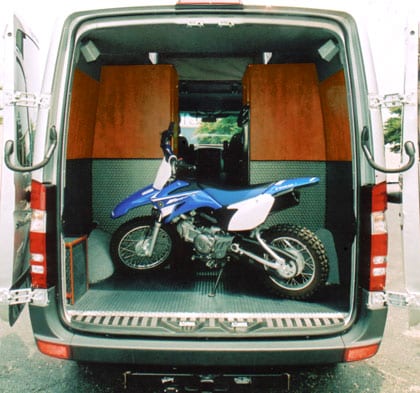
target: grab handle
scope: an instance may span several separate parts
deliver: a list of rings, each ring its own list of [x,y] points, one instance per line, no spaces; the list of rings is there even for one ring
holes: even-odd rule
[[[404,172],[410,169],[414,165],[415,161],[415,147],[413,142],[409,141],[405,142],[404,147],[405,151],[409,158],[409,161],[404,165],[398,168],[387,168],[380,165],[375,162],[370,151],[368,146],[369,138],[368,128],[365,126],[362,131],[361,138],[361,142],[363,151],[370,166],[377,170],[381,172],[388,173],[399,173]]]
[[[13,163],[11,159],[14,151],[14,142],[11,140],[6,141],[4,151],[4,158],[6,166],[13,171],[20,172],[30,172],[41,168],[46,165],[49,161],[57,144],[57,134],[55,126],[52,126],[49,131],[49,142],[50,142],[48,150],[45,155],[43,160],[37,164],[30,166],[22,166],[17,163]]]

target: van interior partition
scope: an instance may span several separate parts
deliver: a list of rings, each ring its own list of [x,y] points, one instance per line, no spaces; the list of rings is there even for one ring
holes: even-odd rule
[[[195,333],[208,336],[235,334],[223,323],[232,315],[242,314],[255,319],[267,318],[267,322],[256,322],[246,333],[252,335],[307,334],[309,329],[321,332],[342,327],[350,309],[351,253],[355,232],[352,153],[345,65],[338,53],[327,59],[320,57],[318,49],[331,40],[338,51],[340,45],[335,35],[327,29],[269,24],[256,25],[243,23],[228,28],[207,26],[197,30],[180,24],[98,28],[87,32],[78,45],[81,53],[74,65],[69,107],[64,200],[62,221],[63,239],[67,243],[86,236],[88,259],[87,269],[74,269],[79,264],[86,265],[86,259],[73,254],[67,274],[89,274],[83,280],[71,277],[76,287],[84,285],[64,301],[76,327],[87,330],[99,329],[124,334],[138,331],[142,334],[165,334],[182,333],[176,320],[186,314],[215,319],[201,323],[205,327]],[[272,215],[269,222],[284,222],[306,226],[317,234],[326,247],[330,264],[330,275],[325,293],[314,300],[302,302],[274,298],[263,291],[253,279],[252,269],[243,264],[228,269],[214,297],[208,297],[218,273],[195,267],[187,254],[178,256],[182,269],[170,268],[151,276],[132,275],[123,276],[114,272],[109,253],[109,237],[121,223],[137,216],[150,214],[150,207],[135,209],[122,219],[112,220],[110,214],[114,206],[129,194],[152,182],[161,159],[160,134],[172,121],[177,125],[174,143],[176,149],[196,165],[199,181],[215,181],[225,185],[246,185],[302,176],[316,176],[321,179],[318,185],[302,190],[299,205]],[[223,145],[205,146],[193,142],[184,136],[180,120],[183,114],[202,119],[227,116],[242,117],[237,135]],[[100,54],[93,60],[84,56],[82,48],[93,44]],[[144,320],[160,314],[166,319],[161,324]],[[143,322],[123,321],[123,317],[138,318]],[[302,323],[310,315],[311,321]]]

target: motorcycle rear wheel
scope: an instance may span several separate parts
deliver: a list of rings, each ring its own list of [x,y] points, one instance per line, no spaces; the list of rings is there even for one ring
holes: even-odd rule
[[[128,271],[149,271],[162,268],[171,262],[173,256],[175,237],[173,231],[167,226],[163,225],[160,227],[152,255],[146,256],[147,242],[150,242],[151,237],[155,223],[155,219],[148,216],[133,219],[123,224],[116,230],[112,236],[110,244],[110,253],[116,269]]]
[[[314,233],[306,228],[300,226],[289,224],[281,224],[272,227],[265,231],[263,236],[265,241],[270,245],[289,253],[293,258],[286,258],[287,272],[290,277],[285,278],[280,272],[270,267],[264,266],[265,274],[264,284],[269,291],[274,294],[282,297],[297,300],[302,300],[310,298],[322,288],[323,288],[328,277],[329,269],[327,254],[324,245]],[[264,258],[268,260],[273,260],[267,253]]]

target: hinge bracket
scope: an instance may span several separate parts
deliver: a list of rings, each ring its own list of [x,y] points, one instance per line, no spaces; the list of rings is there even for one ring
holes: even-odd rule
[[[47,306],[49,302],[48,297],[48,293],[46,289],[33,289],[29,288],[9,290],[10,289],[0,288],[0,304],[7,305],[13,305],[20,304],[31,303],[35,305],[43,307]]]
[[[388,305],[399,307],[420,308],[420,294],[415,293],[399,292],[387,291],[385,292],[370,292],[369,295],[368,304],[369,308],[373,309],[381,307]]]
[[[368,95],[369,101],[369,107],[372,109],[385,108],[389,108],[400,107],[404,105],[408,105],[415,104],[415,99],[414,94],[410,93],[410,94],[403,95],[398,93],[392,93],[394,94],[389,94],[381,96],[380,95],[372,94]]]
[[[387,304],[394,306],[416,308],[420,308],[420,294],[411,293],[403,292],[396,292],[389,291],[385,292],[386,300]]]
[[[50,94],[39,94],[26,92],[16,91],[0,90],[0,110],[7,106],[13,106],[32,107],[48,108],[50,105]]]

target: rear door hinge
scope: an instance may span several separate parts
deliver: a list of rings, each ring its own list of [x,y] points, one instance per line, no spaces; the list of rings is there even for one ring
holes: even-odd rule
[[[399,93],[394,93],[392,94],[387,94],[382,96],[375,94],[371,94],[368,96],[369,100],[369,104],[370,108],[374,109],[381,108],[389,108],[400,107],[407,104],[415,104],[415,98],[414,93],[403,95]]]
[[[0,90],[0,109],[3,109],[7,106],[37,107],[46,108],[50,106],[50,94],[39,94],[26,92],[16,91]]]
[[[12,289],[0,288],[0,305],[11,305],[31,303],[32,304],[43,307],[47,306],[49,302],[48,297],[48,293],[46,289],[33,289],[29,288],[19,289]]]
[[[397,292],[387,291],[385,293],[386,303],[389,305],[401,307],[407,307],[420,308],[420,294],[411,293],[403,292]]]
[[[387,291],[385,292],[371,292],[369,295],[368,306],[371,308],[375,308],[382,307],[386,305],[401,307],[416,308],[420,308],[420,294],[415,293]]]

